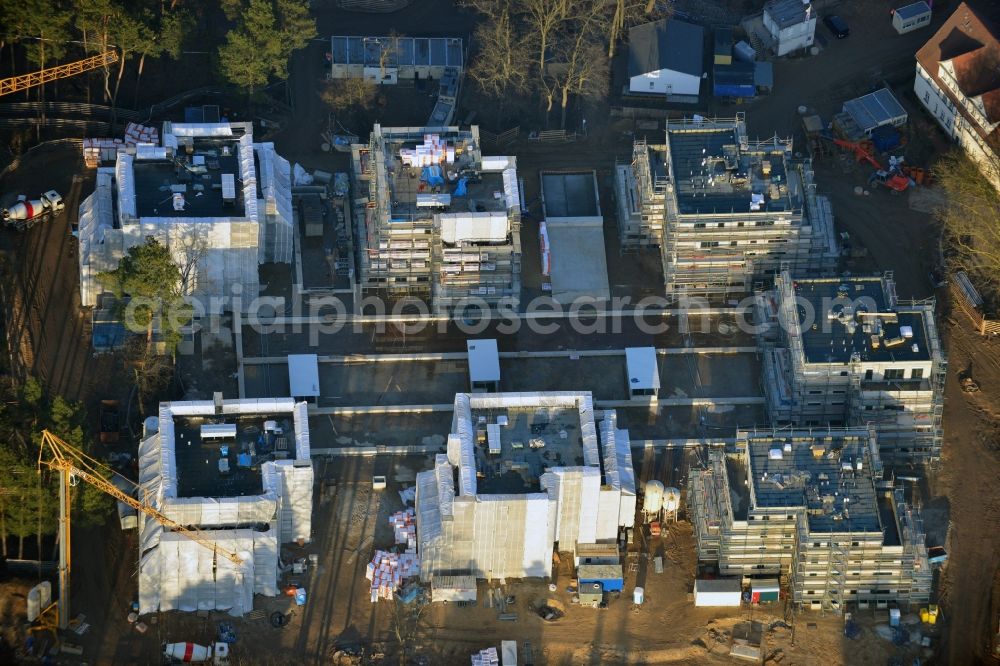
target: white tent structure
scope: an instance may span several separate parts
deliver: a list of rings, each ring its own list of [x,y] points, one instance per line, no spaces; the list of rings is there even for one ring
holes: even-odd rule
[[[437,454],[433,469],[418,474],[416,500],[418,546],[423,580],[460,571],[481,578],[549,577],[555,541],[562,551],[574,550],[578,543],[614,542],[621,527],[633,527],[636,502],[635,483],[628,432],[617,428],[614,411],[606,411],[598,433],[590,392],[458,394],[455,400],[455,414],[446,454]],[[511,421],[531,412],[540,413],[557,411],[572,415],[579,434],[578,458],[583,464],[546,466],[536,480],[538,491],[519,493],[488,493],[477,481],[478,462],[475,441],[484,414],[493,415],[502,430],[515,427]],[[523,442],[511,442],[509,433],[500,454],[500,464],[523,465]]]
[[[269,262],[292,263],[293,220],[289,163],[277,154],[272,143],[254,143],[251,123],[188,124],[165,122],[160,147],[142,143],[119,152],[115,166],[98,169],[95,192],[85,199],[79,208],[79,261],[81,301],[84,306],[94,306],[103,290],[95,278],[100,272],[114,270],[128,250],[152,237],[167,247],[182,273],[184,294],[199,300],[207,313],[237,308],[243,312],[259,291],[258,265]]]
[[[139,497],[176,522],[199,528],[201,535],[214,541],[224,551],[237,554],[243,562],[239,566],[181,534],[165,530],[158,522],[142,513],[139,517],[139,614],[169,610],[225,610],[237,617],[252,609],[252,595],[276,596],[280,543],[310,540],[313,478],[306,404],[288,399],[276,399],[170,402],[160,404],[157,431],[148,435],[139,445]],[[260,465],[263,492],[259,495],[231,497],[179,497],[174,418],[250,415],[272,416],[290,414],[294,425],[294,458],[265,462]]]

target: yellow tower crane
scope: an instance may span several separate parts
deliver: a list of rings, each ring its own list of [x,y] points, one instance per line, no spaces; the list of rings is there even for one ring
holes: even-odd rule
[[[117,62],[119,58],[117,51],[112,49],[103,53],[80,60],[16,76],[0,79],[0,96],[9,94],[44,84],[56,80],[72,76]]]
[[[168,517],[146,502],[131,496],[106,479],[112,475],[118,475],[111,468],[87,455],[47,430],[43,430],[39,458],[39,468],[43,465],[58,471],[60,475],[60,509],[59,532],[60,559],[59,566],[59,600],[55,603],[59,630],[68,626],[70,612],[69,607],[71,558],[70,543],[70,487],[76,485],[75,480],[81,480],[152,518],[165,527],[181,534],[239,566],[244,562],[238,555],[221,548],[200,530],[182,525]]]

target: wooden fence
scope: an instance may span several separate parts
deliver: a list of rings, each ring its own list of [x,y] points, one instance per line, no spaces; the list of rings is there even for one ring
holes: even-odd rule
[[[964,272],[958,272],[952,275],[949,285],[953,303],[971,319],[979,335],[1000,335],[1000,320],[988,319],[983,312],[983,301]]]

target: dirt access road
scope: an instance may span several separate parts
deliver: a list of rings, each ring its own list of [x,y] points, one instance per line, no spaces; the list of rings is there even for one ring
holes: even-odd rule
[[[944,608],[948,632],[941,653],[946,664],[997,663],[989,657],[990,641],[996,632],[998,618],[991,611],[991,584],[997,571],[1000,548],[1000,487],[997,483],[997,474],[1000,469],[1000,339],[985,340],[974,334],[966,316],[956,311],[944,330],[949,350],[949,378],[947,383],[944,418],[945,439],[941,472],[930,479],[931,506],[941,506],[950,514],[951,528],[948,543],[949,559],[940,581],[938,593]],[[976,393],[964,393],[957,382],[957,372],[969,369],[981,390]]]

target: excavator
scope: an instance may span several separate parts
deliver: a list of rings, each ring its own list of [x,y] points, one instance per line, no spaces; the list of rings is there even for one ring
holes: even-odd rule
[[[45,84],[52,81],[72,76],[96,69],[117,62],[119,58],[117,50],[111,49],[100,54],[65,64],[47,68],[21,75],[0,79],[0,96],[10,94]]]
[[[828,139],[838,146],[852,152],[858,163],[867,162],[876,169],[869,179],[869,184],[885,187],[894,194],[898,194],[907,190],[913,183],[910,177],[903,172],[902,158],[894,159],[887,170],[873,155],[874,145],[869,139],[859,142],[853,142],[833,137],[823,137]]]
[[[59,598],[41,612],[35,629],[55,633],[56,628],[62,630],[68,628],[70,612],[69,605],[70,592],[71,550],[70,546],[71,530],[71,488],[82,481],[94,487],[150,517],[168,529],[181,534],[215,553],[216,557],[224,557],[238,566],[244,562],[239,556],[220,547],[196,528],[181,525],[162,513],[143,499],[139,493],[137,498],[122,490],[109,480],[118,474],[105,464],[91,457],[47,430],[42,430],[38,461],[39,471],[44,467],[57,471],[60,477],[59,564],[58,574]],[[126,479],[128,487],[138,488],[137,484]]]

